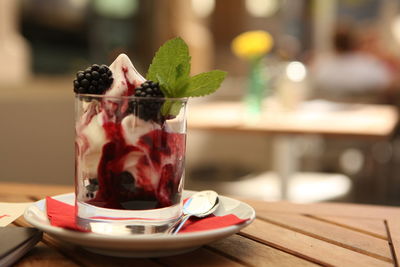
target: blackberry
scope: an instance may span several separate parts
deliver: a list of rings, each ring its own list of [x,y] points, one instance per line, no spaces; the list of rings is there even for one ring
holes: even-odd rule
[[[111,85],[113,81],[112,74],[111,70],[105,65],[100,65],[94,64],[90,67],[89,67],[84,71],[77,71],[76,78],[73,82],[74,88],[74,92],[78,94],[96,94],[100,95],[104,93]]]
[[[136,187],[135,186],[135,180],[133,176],[130,172],[129,172],[126,171],[119,174],[120,184],[121,188],[123,191],[134,192]]]
[[[160,83],[155,83],[152,81],[147,81],[143,83],[142,82],[141,86],[135,89],[135,96],[138,97],[164,97],[164,95],[161,90],[159,84]]]
[[[160,88],[159,84],[152,81],[146,81],[139,87],[135,89],[135,96],[144,99],[137,99],[133,100],[130,104],[130,112],[134,114],[145,121],[152,120],[157,122],[161,120],[160,110],[165,100],[159,99],[164,97],[164,95]]]

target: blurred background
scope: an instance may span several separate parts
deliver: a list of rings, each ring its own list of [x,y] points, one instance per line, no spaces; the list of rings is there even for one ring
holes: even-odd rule
[[[155,52],[164,41],[179,35],[188,43],[192,57],[192,74],[215,69],[226,70],[229,74],[221,89],[214,95],[192,101],[191,106],[201,105],[206,102],[241,101],[248,93],[250,64],[231,49],[232,40],[244,32],[257,30],[269,33],[272,38],[272,48],[260,57],[259,70],[266,79],[263,98],[278,101],[292,111],[302,102],[316,100],[326,108],[329,103],[357,103],[387,105],[397,108],[400,98],[400,0],[297,0],[114,0],[0,0],[0,181],[66,184],[73,184],[74,162],[74,100],[72,85],[75,73],[93,63],[109,65],[119,53],[127,53],[140,73],[145,74]],[[395,130],[382,140],[358,138],[347,139],[314,135],[300,136],[295,143],[301,171],[319,180],[334,181],[314,190],[324,192],[327,188],[341,192],[316,198],[296,198],[297,202],[314,201],[342,201],[396,205],[400,203],[400,141]],[[263,191],[261,187],[276,187],[273,163],[274,138],[268,135],[241,133],[229,131],[217,132],[188,129],[186,184],[188,189],[216,188],[224,194],[235,194],[267,200],[279,200],[276,191]],[[307,189],[308,176],[303,180]],[[245,189],[237,191],[238,186]]]

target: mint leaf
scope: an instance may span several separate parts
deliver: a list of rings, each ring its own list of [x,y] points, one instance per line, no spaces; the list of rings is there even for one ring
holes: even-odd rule
[[[179,97],[193,97],[204,96],[212,93],[216,91],[220,86],[222,82],[225,78],[227,73],[219,70],[215,70],[203,73],[193,76],[190,80],[188,86],[183,90],[185,91],[180,93]]]
[[[190,71],[190,58],[188,46],[180,37],[168,41],[160,47],[152,61],[146,76],[147,80],[151,80],[155,82],[159,82],[162,90],[167,97],[176,97],[181,88],[188,82]]]
[[[176,77],[177,81],[180,77],[188,77],[189,75],[189,73],[186,73],[186,70],[184,64],[179,64],[176,68]]]
[[[166,97],[171,97],[173,94],[172,90],[166,82],[163,77],[162,77],[157,74],[156,75],[157,78],[154,80],[153,81],[159,82],[161,91],[163,92]]]
[[[180,110],[182,107],[182,102],[178,100],[166,100],[163,105],[161,109],[161,113],[164,117],[165,116],[169,115],[176,116],[179,114]]]

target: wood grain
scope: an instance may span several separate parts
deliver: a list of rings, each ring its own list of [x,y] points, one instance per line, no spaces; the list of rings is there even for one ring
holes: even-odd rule
[[[336,225],[331,224],[308,217],[300,215],[272,213],[269,213],[267,217],[258,216],[263,220],[286,228],[336,245],[370,256],[389,262],[392,262],[392,257],[389,245],[387,241],[346,228]]]
[[[245,236],[271,246],[275,247],[292,254],[319,264],[335,266],[392,266],[393,264],[348,249],[297,232],[263,221],[257,219],[250,225],[241,232]]]
[[[23,202],[32,202],[32,199],[30,197],[22,195],[10,195],[0,194],[0,202],[16,202],[14,203]]]
[[[370,235],[386,240],[387,240],[387,231],[383,219],[367,219],[352,217],[353,218],[348,217],[328,216],[320,216],[308,215],[315,219],[323,221],[357,231]]]
[[[8,183],[2,182],[0,186],[0,196],[12,198],[11,197],[23,196],[31,200],[36,200],[44,198],[47,196],[51,196],[66,193],[74,192],[73,186],[50,185],[34,184],[30,184]]]
[[[212,251],[202,248],[185,254],[174,256],[159,258],[156,261],[165,266],[169,266],[184,267],[188,266],[195,267],[209,266],[211,267],[226,266],[230,266],[234,267],[239,266],[245,266],[245,265],[225,257]]]
[[[131,259],[111,257],[94,254],[83,249],[44,234],[44,241],[19,261],[17,266],[186,266],[242,266],[311,266],[319,265],[330,266],[391,266],[399,262],[400,248],[400,208],[393,207],[334,203],[298,204],[283,202],[269,202],[244,200],[255,208],[258,219],[239,234],[216,242],[194,251],[186,254],[154,259]],[[73,192],[73,188],[68,186],[24,185],[9,183],[0,183],[0,201],[22,201],[37,200],[49,195]],[[29,226],[22,216],[13,223],[18,226]]]
[[[75,267],[79,266],[79,265],[65,257],[60,253],[41,242],[29,252],[15,264],[15,267],[40,267],[47,266],[68,267]]]
[[[280,266],[284,267],[301,266],[317,266],[316,264],[277,249],[239,235],[234,235],[234,236],[218,241],[206,247],[210,247],[220,253],[226,254],[230,257],[245,263],[250,266],[262,267],[263,266]]]
[[[391,242],[393,250],[393,256],[395,261],[395,265],[398,266],[400,265],[400,218],[390,218],[386,220],[388,233],[389,237],[389,241]]]
[[[354,218],[354,217],[368,219],[382,219],[390,217],[400,217],[400,207],[394,207],[374,205],[368,205],[352,204],[348,203],[344,204],[338,203],[323,203],[301,204],[286,202],[271,202],[252,200],[240,198],[237,198],[249,204],[256,210],[258,215],[268,216],[269,212],[282,213],[301,214],[319,216],[332,216]]]

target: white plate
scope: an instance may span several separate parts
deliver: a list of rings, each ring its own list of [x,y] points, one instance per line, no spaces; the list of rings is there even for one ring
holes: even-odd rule
[[[220,196],[220,207],[213,213],[218,216],[233,214],[242,219],[249,219],[245,222],[241,224],[217,229],[190,233],[184,233],[176,235],[135,235],[119,236],[105,235],[94,233],[83,233],[65,229],[51,225],[47,217],[45,199],[36,202],[26,209],[24,216],[29,223],[52,236],[82,247],[88,250],[98,253],[112,256],[129,257],[157,257],[174,255],[190,251],[209,243],[229,236],[237,232],[251,223],[255,217],[255,210],[250,206],[237,200],[228,197]],[[73,205],[75,201],[74,193],[59,195],[52,197],[55,199]],[[193,191],[185,191],[183,195],[185,198],[194,193]]]

